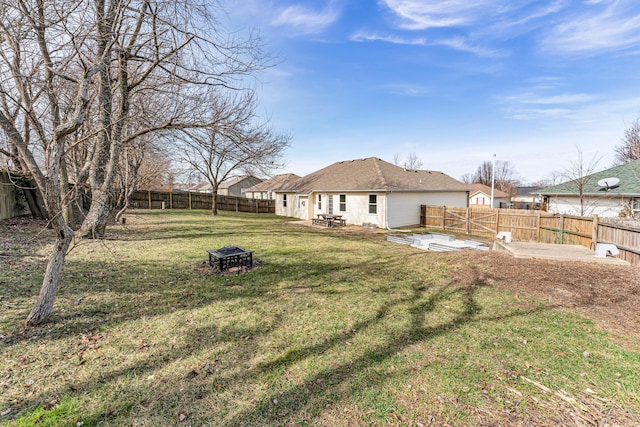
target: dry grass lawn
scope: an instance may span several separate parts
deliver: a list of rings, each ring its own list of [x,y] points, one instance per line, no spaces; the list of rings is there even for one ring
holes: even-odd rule
[[[381,426],[640,425],[640,341],[638,312],[640,279],[636,268],[516,259],[502,253],[464,252],[443,254],[425,252],[385,241],[385,234],[361,229],[318,229],[292,224],[276,216],[226,213],[213,217],[202,211],[137,211],[128,213],[126,226],[112,225],[105,241],[82,241],[70,252],[51,321],[38,328],[25,328],[22,324],[39,289],[51,237],[42,223],[19,219],[0,221],[0,424],[9,426],[46,425],[251,426]],[[254,251],[261,267],[244,274],[218,276],[205,267],[206,250],[234,244]]]

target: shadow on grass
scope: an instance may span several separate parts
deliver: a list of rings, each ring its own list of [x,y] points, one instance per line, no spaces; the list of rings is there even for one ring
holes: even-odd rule
[[[254,355],[253,341],[268,338],[269,331],[282,325],[283,317],[277,314],[265,324],[252,327],[241,324],[219,326],[214,319],[209,325],[186,329],[180,345],[137,350],[132,347],[131,352],[144,352],[141,359],[132,364],[95,372],[85,381],[61,384],[45,393],[36,394],[22,402],[23,408],[32,408],[61,396],[102,395],[105,401],[100,413],[81,414],[86,426],[117,420],[125,422],[131,412],[155,405],[171,405],[187,396],[192,396],[194,406],[200,401],[216,398],[217,388],[232,389],[270,372],[289,368],[303,360],[316,357],[342,347],[359,334],[381,322],[397,307],[407,306],[411,317],[410,325],[392,336],[384,343],[347,362],[324,369],[281,392],[275,391],[253,401],[235,414],[230,407],[226,420],[218,420],[217,425],[282,425],[284,420],[318,417],[329,404],[338,404],[343,396],[343,387],[354,387],[353,378],[370,367],[391,358],[402,349],[454,331],[456,327],[473,322],[497,321],[491,313],[484,317],[474,295],[485,283],[478,278],[466,284],[453,281],[440,285],[429,285],[416,281],[410,289],[410,295],[396,298],[372,310],[371,316],[350,326],[350,331],[332,334],[323,342],[287,351],[272,360],[252,365],[250,361]],[[318,262],[312,269],[306,264],[274,265],[271,271],[259,272],[261,279],[257,285],[251,283],[250,275],[227,278],[214,277],[214,284],[198,283],[191,287],[189,296],[177,310],[185,310],[185,317],[189,317],[189,311],[215,302],[272,299],[278,300],[280,292],[288,292],[289,288],[275,289],[274,285],[281,277],[280,270],[297,281],[302,281],[333,272],[348,275],[342,263]],[[145,302],[156,299],[160,304],[144,314],[138,310],[122,309],[115,316],[109,303],[78,309],[80,314],[69,314],[55,319],[55,326],[48,332],[49,336],[75,335],[91,330],[103,330],[102,320],[111,326],[142,316],[150,318],[176,312],[167,302],[175,303],[175,297],[181,293],[166,282],[153,291],[140,292],[138,296]],[[193,366],[193,371],[175,372],[167,387],[159,386],[157,402],[147,396],[148,385],[138,383],[126,392],[126,400],[114,395],[113,385],[126,378],[151,376],[187,356],[203,350],[225,345],[232,346],[240,359],[208,362],[231,373],[211,375],[201,366]],[[462,310],[453,320],[434,326],[423,326],[426,315],[435,310],[439,303],[454,298],[462,300]],[[364,266],[355,264],[348,267],[354,270],[384,269],[385,261],[372,262]],[[330,285],[311,286],[312,292],[331,294]],[[160,416],[168,410],[149,409],[149,416]],[[372,378],[371,386],[385,382],[385,377]],[[235,280],[238,284],[231,286],[220,285],[223,280]],[[123,289],[126,298],[133,298],[133,290]],[[531,312],[513,311],[510,316],[526,315]],[[199,377],[199,382],[189,382],[190,374]],[[246,365],[247,369],[231,369],[236,365]],[[501,320],[509,319],[509,315],[502,315]],[[403,257],[399,255],[395,261],[400,262]],[[180,408],[168,408],[169,413]]]
[[[387,343],[367,352],[353,361],[320,371],[311,378],[286,390],[268,395],[261,399],[252,406],[237,413],[224,425],[234,426],[253,425],[280,425],[283,419],[299,419],[303,416],[312,418],[319,415],[330,404],[340,403],[336,400],[341,397],[340,389],[343,384],[348,383],[361,372],[372,366],[391,358],[404,349],[411,346],[454,331],[457,327],[474,322],[493,322],[498,321],[494,315],[480,316],[481,308],[475,300],[474,295],[480,287],[485,286],[483,282],[477,280],[469,284],[460,285],[452,282],[442,287],[433,295],[425,299],[425,294],[429,289],[418,286],[413,286],[413,295],[405,299],[401,299],[379,308],[374,316],[353,326],[351,332],[344,334],[337,334],[320,344],[290,351],[272,361],[258,365],[256,373],[289,367],[307,358],[320,356],[331,349],[341,346],[361,332],[385,318],[393,306],[409,303],[411,307],[412,321],[408,328],[392,337]],[[435,308],[439,301],[446,300],[454,296],[462,297],[464,310],[450,322],[431,327],[424,327],[425,316]],[[500,317],[499,321],[505,321],[512,317],[525,316],[543,309],[538,308],[528,311],[517,310]],[[385,381],[384,377],[380,377],[375,380],[381,384]],[[369,382],[367,386],[375,386],[375,382]],[[273,402],[278,401],[277,407]]]
[[[333,243],[335,239],[359,242],[360,238],[321,231],[310,231],[331,249],[316,253],[303,243],[297,248],[280,247],[272,241],[262,249],[270,259],[265,268],[245,275],[220,277],[203,275],[194,270],[179,271],[178,265],[170,260],[162,265],[136,263],[135,269],[152,271],[150,276],[132,276],[131,267],[124,263],[100,276],[86,275],[96,269],[96,262],[74,261],[65,267],[70,279],[58,294],[61,301],[48,324],[12,337],[6,347],[23,343],[41,332],[44,340],[73,337],[106,331],[142,317],[151,322],[156,318],[171,314],[190,316],[189,312],[212,304],[237,303],[249,311],[255,301],[269,301],[268,308],[291,302],[283,297],[300,287],[331,297],[343,292],[389,292],[389,301],[371,309],[371,315],[350,326],[350,331],[331,334],[322,342],[287,350],[272,360],[252,364],[255,355],[254,340],[269,339],[269,331],[282,326],[283,316],[277,313],[260,325],[252,326],[241,323],[222,326],[213,318],[209,325],[183,329],[184,336],[176,346],[132,347],[125,350],[136,354],[140,360],[110,368],[93,367],[90,360],[82,369],[91,369],[88,379],[63,383],[23,399],[22,408],[33,408],[60,396],[104,398],[103,407],[92,414],[81,414],[86,425],[116,422],[130,423],[127,417],[133,411],[151,406],[149,388],[158,390],[157,404],[171,407],[147,411],[152,415],[172,413],[171,404],[192,395],[194,404],[207,399],[216,399],[217,387],[242,389],[241,384],[252,383],[262,375],[289,368],[305,359],[314,358],[343,347],[362,332],[379,324],[395,309],[406,306],[412,319],[407,327],[387,337],[385,342],[347,362],[336,364],[294,384],[284,391],[270,391],[255,401],[244,401],[241,409],[228,408],[227,416],[217,425],[281,425],[299,418],[316,417],[330,404],[337,404],[343,396],[343,387],[355,387],[351,379],[372,366],[390,359],[402,349],[452,332],[458,326],[474,322],[497,321],[492,315],[483,316],[475,297],[484,282],[477,273],[475,279],[464,283],[453,280],[441,285],[416,281],[407,291],[408,295],[393,295],[393,281],[407,276],[403,266],[408,257],[425,256],[400,249],[392,250],[382,259],[353,255],[352,250]],[[194,354],[217,347],[232,346],[238,360],[207,361],[226,369],[221,374],[211,374],[201,366],[191,367],[199,382],[189,382],[191,371],[174,372],[168,382],[162,384],[137,382],[130,389],[118,391],[118,384],[132,377],[146,378]],[[463,302],[462,310],[453,320],[434,326],[425,326],[425,317],[436,309],[439,303],[455,297]],[[181,225],[170,239],[209,235],[205,228],[195,233]],[[264,240],[273,236],[277,226],[254,233]],[[368,285],[366,278],[382,275],[388,284]],[[309,237],[309,231],[298,230],[293,238]],[[242,234],[239,230],[222,234],[237,237]],[[384,383],[385,377],[376,377],[372,382]],[[512,316],[529,314],[514,310]],[[285,314],[296,308],[283,307]],[[247,369],[233,369],[244,365]]]

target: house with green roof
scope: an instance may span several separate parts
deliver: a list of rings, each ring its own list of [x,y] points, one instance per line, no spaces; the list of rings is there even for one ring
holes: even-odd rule
[[[469,187],[442,172],[436,171],[406,169],[374,157],[368,158],[337,162],[296,180],[292,180],[274,191],[276,196],[276,214],[308,220],[324,214],[341,215],[347,224],[374,224],[379,227],[390,228],[420,224],[420,204],[433,205],[467,207]]]
[[[603,217],[627,217],[640,218],[640,159],[621,165],[617,166],[570,181],[543,189],[539,192],[543,197],[548,212],[554,213],[583,216],[597,215]]]

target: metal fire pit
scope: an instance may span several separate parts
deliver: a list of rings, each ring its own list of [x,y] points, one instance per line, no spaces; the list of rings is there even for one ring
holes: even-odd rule
[[[251,267],[253,262],[252,257],[253,251],[249,251],[237,246],[227,246],[214,250],[208,250],[209,258],[209,265],[221,273],[235,267]]]

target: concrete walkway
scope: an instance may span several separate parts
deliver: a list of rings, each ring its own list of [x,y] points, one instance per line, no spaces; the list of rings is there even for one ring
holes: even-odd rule
[[[506,243],[502,241],[495,241],[493,249],[499,251],[504,251],[509,253],[516,258],[541,259],[545,259],[563,261],[577,261],[595,263],[625,265],[629,265],[628,261],[613,257],[596,257],[594,252],[583,246],[577,245],[570,245],[552,244],[528,242],[514,242]]]

